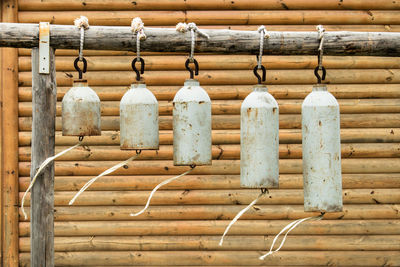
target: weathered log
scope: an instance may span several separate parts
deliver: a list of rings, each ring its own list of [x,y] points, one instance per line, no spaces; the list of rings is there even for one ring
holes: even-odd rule
[[[366,32],[325,32],[324,55],[358,55],[381,56],[400,56],[400,33]],[[257,54],[259,47],[259,34],[255,31],[207,30],[203,30],[210,35],[210,39],[197,38],[195,52],[232,53],[246,53]],[[264,53],[270,55],[316,55],[319,43],[317,31],[313,32],[269,32],[270,37],[264,42]],[[130,27],[92,26],[85,33],[85,49],[122,50],[134,51],[136,44],[136,38],[132,33]],[[190,50],[190,33],[183,34],[177,32],[173,29],[145,28],[147,39],[141,45],[141,50],[157,52],[185,52]],[[31,48],[38,45],[38,24],[20,24],[0,23],[0,46],[6,46],[24,48]],[[78,49],[80,32],[75,26],[52,25],[50,29],[50,42],[54,48]],[[382,16],[389,19],[385,24],[390,24],[390,14],[385,11]],[[208,16],[215,20],[215,13],[207,11]],[[129,24],[133,16],[134,18],[138,14],[129,14]],[[324,17],[321,11],[316,11],[319,18]],[[72,14],[73,18],[68,23],[72,22],[79,15]],[[41,12],[36,14],[40,21],[45,21],[40,17]],[[364,12],[360,11],[364,16],[372,17]],[[301,19],[304,20],[304,15],[301,11]],[[258,24],[267,22],[254,21]],[[246,24],[249,17],[246,13]],[[337,20],[336,12],[333,19]],[[13,32],[20,32],[17,36]],[[398,19],[397,13],[393,16]],[[269,18],[268,14],[262,13]],[[354,18],[353,12],[350,16]],[[235,17],[238,13],[233,13]],[[230,20],[222,20],[227,22]]]
[[[351,9],[362,10],[385,10],[389,9],[394,10],[400,9],[399,3],[391,0],[382,0],[378,2],[374,0],[365,0],[361,2],[356,0],[346,0],[345,2],[336,0],[327,0],[323,1],[313,0],[286,0],[281,3],[274,0],[251,1],[247,0],[229,2],[222,0],[180,0],[164,2],[144,0],[138,0],[133,3],[129,0],[114,0],[110,3],[99,1],[85,1],[84,6],[80,0],[65,0],[61,3],[55,0],[50,1],[48,0],[44,2],[40,0],[19,0],[18,3],[19,10],[23,11],[68,10],[195,10],[197,9],[202,10],[206,9],[219,10],[232,9],[236,10],[240,9],[247,10],[262,10],[267,7],[270,10],[316,9],[331,10]]]
[[[41,21],[50,21],[54,24],[71,24],[75,18],[81,15],[86,15],[92,25],[101,25],[124,26],[130,25],[132,18],[136,16],[141,17],[145,25],[151,26],[160,25],[175,25],[179,22],[194,22],[199,25],[215,25],[248,24],[252,25],[269,24],[293,24],[291,25],[317,24],[399,24],[398,12],[394,10],[370,10],[367,12],[360,10],[342,10],[338,11],[326,10],[248,10],[244,11],[240,10],[205,10],[199,11],[195,10],[179,11],[172,11],[122,11],[114,12],[114,16],[109,17],[107,11],[71,11],[67,12],[63,11],[35,12],[27,11],[19,12],[18,16],[19,22],[26,23],[38,23]]]
[[[151,205],[218,205],[247,204],[252,202],[259,194],[259,190],[249,189],[243,189],[235,190],[232,189],[228,190],[159,190],[152,199]],[[74,206],[109,206],[145,205],[147,201],[150,191],[87,191],[74,202]],[[393,189],[349,189],[343,190],[343,202],[346,204],[400,204],[400,191],[397,187]],[[258,200],[257,205],[288,205],[303,204],[303,190],[283,189],[276,190],[270,189],[267,195]],[[66,192],[55,192],[55,206],[67,206],[69,202],[77,192]],[[24,193],[20,192],[20,202]],[[29,204],[29,198],[27,200]]]
[[[327,71],[326,83],[337,84],[350,84],[354,83],[359,84],[384,83],[400,83],[400,69],[387,70],[383,69],[332,69]],[[202,85],[252,85],[257,83],[257,79],[250,70],[208,70],[200,71],[199,76],[196,77]],[[131,71],[93,71],[85,73],[84,78],[88,80],[89,84],[93,86],[119,86],[123,85],[128,86],[135,81],[135,73]],[[268,70],[266,73],[266,84],[312,84],[317,82],[313,70]],[[170,85],[175,86],[183,85],[184,81],[190,77],[188,71],[152,71],[144,73],[143,78],[146,83],[151,86],[155,85],[160,86]],[[74,72],[57,72],[57,83],[61,86],[71,86],[74,79],[78,79],[78,74],[75,70]],[[19,72],[19,81],[20,85],[27,86],[31,85],[31,72]]]
[[[361,69],[400,68],[400,64],[398,58],[394,57],[365,57],[349,56],[345,57],[333,56],[327,56],[322,60],[326,69]],[[248,70],[253,68],[256,64],[256,57],[247,55],[237,55],[234,57],[227,55],[196,55],[196,59],[203,70]],[[263,64],[269,69],[314,69],[317,65],[317,58],[314,56],[263,56]],[[131,63],[134,57],[132,56],[120,56],[114,57],[94,56],[86,57],[88,67],[88,71],[132,71]],[[145,63],[145,71],[156,70],[185,70],[185,62],[187,59],[187,55],[170,55],[166,56],[153,55],[149,56],[143,56]],[[56,69],[59,71],[75,71],[73,63],[76,57],[58,56],[56,59]],[[19,71],[31,71],[31,58],[26,56],[19,56]]]
[[[264,250],[269,247],[272,243],[274,236],[231,236],[227,237],[223,246],[218,246],[220,236],[160,236],[156,237],[152,236],[109,236],[59,237],[55,238],[55,251],[136,251],[140,250],[145,251],[182,250],[220,250],[227,251],[231,250],[242,251],[251,248],[254,250]],[[400,249],[400,235],[343,235],[335,236],[325,235],[303,236],[289,236],[282,251],[298,250],[302,251],[309,250],[317,251],[322,250],[335,250],[366,251],[370,250],[375,251],[392,251]],[[30,252],[29,239],[24,237],[20,239],[20,252]]]
[[[55,261],[56,265],[67,266],[77,265],[81,266],[96,265],[144,265],[167,266],[185,265],[200,266],[205,264],[224,265],[234,265],[234,264],[246,266],[251,265],[259,265],[263,263],[259,260],[259,256],[265,252],[255,251],[152,251],[125,251],[101,253],[95,251],[93,252],[59,252],[55,253]],[[274,255],[268,258],[268,265],[296,265],[300,263],[310,266],[318,266],[331,264],[337,266],[341,265],[354,266],[381,266],[385,264],[392,266],[400,265],[400,254],[396,251],[380,251],[378,257],[376,251],[310,251],[306,252],[298,251],[280,251],[279,256]],[[29,266],[29,260],[28,253],[21,253],[21,266],[25,267]]]
[[[374,113],[372,114],[341,114],[340,124],[342,128],[386,128],[391,127],[396,128],[400,128],[400,113]],[[240,129],[240,115],[214,115],[212,119],[212,128],[221,130],[226,129]],[[282,114],[280,117],[279,125],[281,129],[290,129],[294,128],[299,129],[301,128],[301,114]],[[119,116],[107,116],[102,118],[101,122],[102,130],[119,130]],[[172,116],[159,116],[159,124],[160,130],[172,130]],[[19,129],[22,131],[30,131],[32,123],[30,117],[19,117]],[[61,130],[61,117],[56,117],[56,129],[57,131]]]
[[[341,158],[393,158],[400,157],[400,143],[350,143],[341,145]],[[132,156],[132,152],[127,150],[121,151],[119,146],[93,146],[91,147],[79,147],[60,157],[56,160],[63,161],[94,161],[119,160],[123,161]],[[212,156],[213,160],[240,159],[240,145],[226,144],[221,145],[214,145],[212,148]],[[157,151],[153,150],[145,150],[141,152],[140,160],[173,160],[173,147],[170,145],[161,145]],[[298,159],[302,158],[302,144],[281,144],[279,147],[279,158],[284,159]],[[20,162],[31,160],[31,149],[28,147],[20,147],[18,152]],[[68,148],[63,146],[56,146],[56,154]]]
[[[112,190],[126,191],[133,190],[151,190],[158,184],[167,179],[173,177],[170,175],[122,176],[114,175],[102,177],[87,190],[103,191]],[[191,190],[228,189],[232,190],[237,189],[241,189],[239,179],[239,175],[187,175],[183,180],[176,180],[162,187],[165,190]],[[343,174],[343,189],[361,189],[382,188],[390,189],[399,187],[400,179],[400,173],[365,173],[361,174]],[[92,176],[57,176],[55,180],[55,191],[75,191],[80,190],[82,186],[92,178]],[[303,179],[302,174],[281,174],[279,184],[280,189],[299,189],[303,188]],[[29,181],[29,177],[21,177],[19,181],[20,190],[24,191],[28,187]]]
[[[55,236],[99,236],[116,235],[120,236],[135,235],[150,235],[154,236],[167,235],[221,235],[230,221],[222,220],[214,220],[176,221],[172,220],[168,221],[113,221],[112,223],[101,221],[89,221],[55,222]],[[340,235],[355,234],[362,235],[369,234],[400,235],[400,220],[396,219],[380,220],[336,220],[306,221],[291,231],[291,235]],[[290,222],[287,220],[238,220],[230,230],[229,235],[265,235],[276,234],[285,226]],[[29,236],[29,222],[19,222],[20,237],[25,237]]]
[[[337,98],[355,99],[370,98],[400,98],[400,84],[328,84],[328,90]],[[212,100],[225,100],[244,99],[253,90],[253,86],[249,85],[218,85],[216,86],[202,86],[207,92]],[[277,99],[304,99],[311,91],[313,85],[267,85],[269,92]],[[102,101],[120,101],[124,93],[128,90],[128,86],[91,86],[99,96]],[[176,92],[181,88],[178,86],[147,86],[153,92],[158,100],[165,100],[172,101]],[[19,87],[19,102],[31,101],[31,87]],[[60,102],[70,87],[57,87],[57,98]]]
[[[370,113],[400,113],[400,99],[339,99],[340,113],[343,114]],[[212,103],[212,115],[239,115],[242,102],[242,100],[214,100]],[[302,99],[289,99],[279,100],[278,98],[279,110],[279,114],[301,114],[301,106],[304,100]],[[101,104],[101,116],[119,116],[119,102],[115,101],[103,101]],[[20,102],[19,104],[18,113],[20,117],[28,117],[32,116],[32,102]],[[168,101],[159,101],[159,115],[172,115],[173,104]],[[57,116],[61,116],[61,102],[57,102]]]
[[[342,160],[342,173],[395,173],[400,172],[400,158],[392,158],[370,159],[365,158],[353,159],[348,158]],[[173,166],[173,161],[148,161],[142,160],[140,161],[132,161],[112,174],[117,175],[178,175],[188,170],[188,167],[182,166]],[[59,161],[55,163],[55,175],[59,176],[72,175],[97,175],[121,161],[98,161],[94,162],[88,161]],[[222,175],[239,174],[240,168],[240,160],[214,160],[212,166],[198,166],[190,173],[201,175],[212,175],[217,174]],[[279,168],[281,174],[297,174],[302,173],[302,161],[299,159],[281,159]],[[27,162],[19,162],[19,168],[20,174],[24,176],[28,175],[31,163]]]

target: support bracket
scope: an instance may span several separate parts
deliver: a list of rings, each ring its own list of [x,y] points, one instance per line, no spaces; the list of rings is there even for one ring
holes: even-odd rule
[[[39,25],[39,73],[42,74],[49,74],[50,60],[50,26],[49,22],[40,22]]]

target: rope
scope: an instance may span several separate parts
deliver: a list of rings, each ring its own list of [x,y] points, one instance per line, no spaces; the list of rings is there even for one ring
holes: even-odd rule
[[[260,41],[259,54],[257,62],[257,68],[260,69],[261,69],[262,61],[263,50],[264,44],[264,39],[266,35],[266,29],[264,25],[263,25],[259,27],[257,31],[260,33]]]
[[[60,152],[54,156],[48,158],[42,162],[32,179],[30,184],[24,194],[22,198],[22,200],[21,209],[24,216],[25,220],[27,220],[27,215],[24,209],[24,203],[28,192],[30,191],[34,184],[37,178],[43,169],[51,162],[57,158],[63,155],[73,149],[81,145],[81,139],[78,144],[75,145]]]
[[[219,246],[222,246],[225,235],[227,234],[229,230],[238,219],[247,211],[253,206],[256,204],[260,197],[261,197],[268,191],[263,191],[263,192],[259,194],[257,198],[254,200],[246,207],[239,212],[229,224],[225,230],[225,231],[222,236],[219,243]]]
[[[190,173],[194,168],[194,167],[189,170],[179,175],[168,179],[162,182],[155,187],[150,194],[146,204],[144,208],[138,212],[136,213],[131,213],[130,216],[137,216],[141,214],[149,207],[150,203],[151,200],[155,192],[161,187],[177,179]]]
[[[131,23],[131,28],[132,32],[136,33],[137,38],[136,39],[137,57],[139,60],[140,58],[140,41],[142,40],[146,40],[147,37],[144,31],[144,24],[141,19],[140,17],[137,17],[133,19]]]
[[[80,29],[80,42],[79,57],[79,61],[82,61],[83,59],[83,54],[84,38],[84,34],[85,30],[89,28],[89,25],[88,18],[84,16],[80,16],[80,17],[74,20],[74,23],[77,28]]]
[[[264,255],[259,257],[260,260],[263,260],[268,256],[274,253],[279,251],[284,244],[289,233],[291,231],[297,227],[298,225],[307,220],[320,220],[323,218],[323,214],[322,214],[318,216],[309,217],[301,219],[296,220],[292,222],[283,228],[275,237],[271,245],[269,252]],[[278,238],[282,233],[286,231],[287,229],[287,231],[282,240],[280,245],[277,249],[273,251],[273,248]]]
[[[119,168],[125,165],[131,161],[139,157],[140,153],[137,153],[137,154],[133,156],[122,162],[121,162],[106,170],[97,176],[89,180],[80,190],[74,197],[70,200],[69,205],[72,205],[79,196],[81,194],[92,184],[99,178],[113,172]]]
[[[187,23],[189,24],[183,23],[178,23],[176,26],[176,31],[183,33],[190,31],[191,33],[191,50],[189,58],[192,62],[194,58],[194,52],[196,37],[195,33],[197,33],[202,36],[208,39],[210,38],[210,36],[204,32],[200,30],[199,29],[196,25],[195,23]]]
[[[318,38],[320,42],[318,50],[319,51],[318,60],[318,69],[321,70],[322,68],[322,64],[323,50],[324,38],[325,30],[322,25],[318,25],[316,28],[318,31]]]

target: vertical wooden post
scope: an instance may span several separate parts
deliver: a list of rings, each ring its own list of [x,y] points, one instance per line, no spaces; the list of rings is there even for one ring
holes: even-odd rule
[[[18,194],[19,190],[18,181],[18,88],[18,50],[14,48],[2,48],[1,71],[2,75],[1,84],[1,134],[1,149],[1,163],[2,208],[2,222],[1,227],[2,237],[1,241],[2,245],[2,266],[7,267],[17,267],[19,260],[19,250],[18,243],[19,239],[18,228]],[[17,22],[17,0],[1,0],[2,22]]]
[[[32,99],[33,111],[31,156],[31,179],[41,163],[47,158],[54,155],[55,147],[55,130],[56,108],[56,82],[54,49],[50,47],[50,74],[39,74],[39,49],[35,47],[32,51]],[[52,161],[43,171],[38,177],[32,189],[31,196],[31,267],[54,267],[54,165]]]

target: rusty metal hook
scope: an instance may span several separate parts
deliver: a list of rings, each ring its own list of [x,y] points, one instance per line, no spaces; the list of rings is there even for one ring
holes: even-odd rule
[[[86,73],[87,69],[87,61],[83,56],[82,59],[83,65],[83,69],[80,69],[80,67],[78,65],[79,60],[80,62],[79,57],[77,57],[74,62],[74,67],[77,72],[78,70],[79,75],[79,79],[81,80],[83,76],[83,73]]]
[[[262,78],[258,73],[258,68],[259,70],[258,66],[254,67],[253,72],[255,76],[256,76],[258,80],[258,84],[262,84],[260,83],[265,82],[266,78],[266,70],[264,66],[262,64],[260,68],[262,71]]]
[[[140,75],[144,73],[145,63],[143,59],[143,58],[139,57],[141,58],[137,58],[133,59],[132,63],[131,64],[133,71],[135,71],[136,75],[136,80],[139,81],[140,81]],[[138,60],[140,61],[141,65],[140,71],[136,68],[136,64]]]
[[[185,63],[186,70],[187,69],[190,73],[190,79],[193,79],[195,75],[197,76],[199,72],[199,65],[196,59],[192,58],[193,59],[187,59]],[[193,71],[189,66],[190,63],[193,63],[195,67]]]
[[[326,76],[326,71],[325,67],[322,66],[321,68],[318,66],[314,69],[314,74],[316,77],[318,81],[318,85],[319,84],[323,81],[325,80]],[[322,73],[322,77],[320,76],[318,72],[321,69]]]

